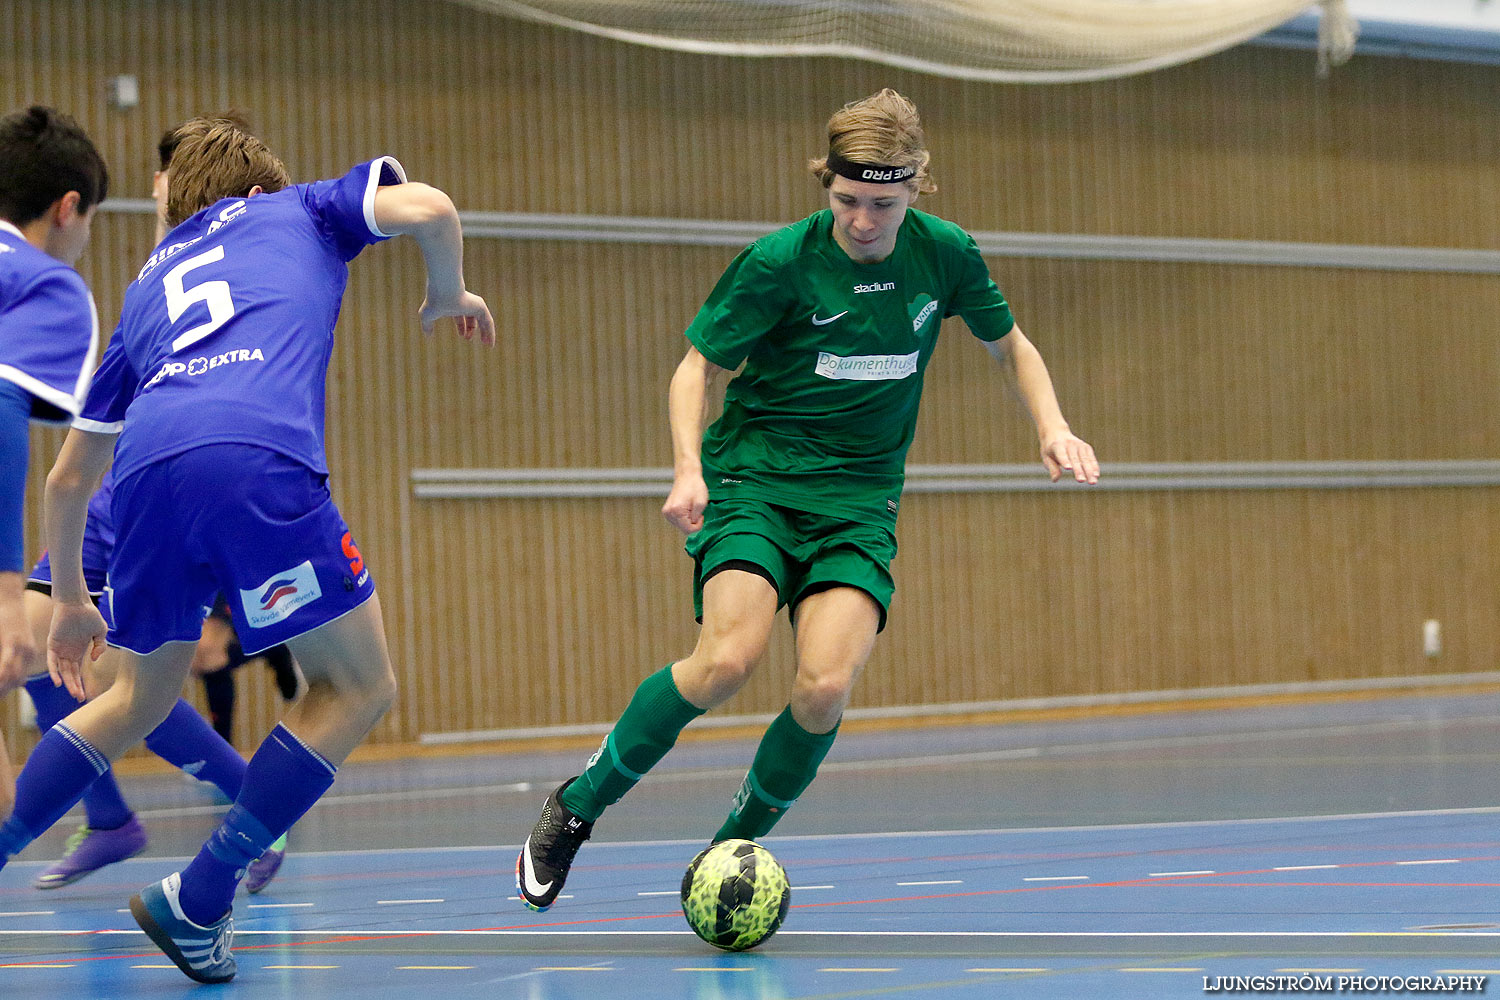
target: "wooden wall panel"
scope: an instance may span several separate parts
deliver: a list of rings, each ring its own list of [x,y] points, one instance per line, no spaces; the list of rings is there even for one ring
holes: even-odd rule
[[[1402,491],[950,496],[911,495],[903,505],[896,603],[854,704],[880,706],[1488,670],[1494,665],[1497,584],[1488,489]],[[690,561],[649,500],[434,501],[416,511],[417,533],[457,580],[491,581],[493,586],[419,595],[413,630],[421,648],[453,650],[443,667],[471,680],[465,698],[434,698],[423,705],[418,728],[426,732],[607,720],[619,711],[642,676],[690,649],[696,632],[690,620]],[[784,703],[790,678],[790,633],[783,621],[765,665],[728,711],[774,711]],[[1434,661],[1421,655],[1421,625],[1430,616],[1444,624],[1445,654]]]
[[[302,177],[322,176],[384,151],[453,193],[462,209],[791,220],[819,207],[818,189],[801,171],[835,105],[891,83],[923,106],[942,190],[920,204],[974,228],[1492,248],[1500,223],[1498,70],[1363,57],[1319,82],[1307,54],[1248,48],[1150,76],[1093,85],[1029,88],[956,82],[841,60],[734,60],[656,52],[502,19],[439,1],[307,0],[291,20],[280,3],[0,0],[0,106],[47,100],[76,112],[105,149],[120,196],[145,196],[160,128],[194,112],[237,105]],[[651,500],[414,501],[410,470],[437,466],[665,466],[665,384],[684,347],[680,332],[732,253],[712,248],[470,240],[469,280],[494,305],[503,340],[493,352],[416,332],[421,270],[411,246],[376,247],[355,264],[328,392],[333,488],[377,577],[403,695],[375,739],[411,739],[422,732],[608,720],[641,675],[691,647],[688,561]],[[1491,668],[1495,655],[1493,490],[909,497],[903,509],[897,607],[856,703],[887,705]],[[1052,367],[1067,414],[1107,461],[1458,459],[1494,457],[1500,278],[1203,265],[993,259],[994,273]],[[978,348],[955,326],[933,364],[914,462],[1031,462],[1032,439]],[[151,242],[149,218],[104,213],[82,267],[107,323]],[[242,672],[241,740],[252,744],[275,717],[275,696],[263,671]],[[734,711],[773,711],[788,682],[786,635]],[[143,104],[129,113],[104,107],[105,80],[122,71],[139,76]],[[1429,615],[1443,619],[1448,653],[1433,664],[1419,658],[1418,625]],[[38,430],[32,464],[32,501],[61,434]]]
[[[841,103],[889,84],[908,92],[924,111],[941,191],[926,203],[972,229],[1491,247],[1500,212],[1492,165],[1500,159],[1494,68],[1363,56],[1319,81],[1307,53],[1248,47],[1149,75],[1087,85],[1024,87],[948,80],[849,60],[733,59],[656,51],[502,18],[441,0],[307,0],[293,17],[270,0],[2,0],[0,29],[17,42],[4,55],[0,105],[45,99],[74,110],[98,137],[127,193],[146,194],[154,141],[163,127],[189,114],[232,104],[244,109],[299,177],[322,176],[378,152],[396,153],[416,176],[445,186],[465,208],[784,221],[817,207],[818,190],[800,167],[821,149],[825,119]],[[122,71],[139,76],[143,103],[127,113],[104,107],[105,80]]]

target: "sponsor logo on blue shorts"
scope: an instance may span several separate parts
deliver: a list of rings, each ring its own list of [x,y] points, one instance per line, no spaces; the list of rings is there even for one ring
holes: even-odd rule
[[[322,593],[312,563],[308,560],[288,570],[274,574],[255,589],[240,591],[246,622],[251,628],[264,628],[284,620],[295,610],[321,597]]]

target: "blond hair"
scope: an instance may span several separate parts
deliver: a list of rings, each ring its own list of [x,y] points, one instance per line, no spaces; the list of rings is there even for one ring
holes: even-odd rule
[[[227,120],[219,120],[206,130],[190,129],[171,156],[166,218],[167,227],[175,227],[190,216],[224,198],[247,195],[252,188],[258,186],[268,193],[278,191],[292,183],[286,168],[261,140]]]
[[[917,108],[911,101],[893,89],[886,88],[876,94],[845,105],[828,120],[829,150],[854,163],[916,168],[915,175],[904,182],[913,193],[932,193],[938,190],[929,173],[930,154],[925,147],[925,140]],[[823,156],[809,161],[808,167],[826,189],[836,175]]]
[[[177,147],[189,136],[205,134],[215,126],[222,124],[230,124],[245,132],[250,132],[251,128],[246,117],[236,110],[229,110],[196,116],[185,120],[165,131],[158,143],[159,171],[167,171]]]

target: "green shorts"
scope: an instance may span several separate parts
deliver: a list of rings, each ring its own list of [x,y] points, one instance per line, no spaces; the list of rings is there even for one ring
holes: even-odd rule
[[[744,562],[763,571],[778,593],[778,608],[790,605],[793,610],[804,596],[835,586],[850,586],[867,592],[880,608],[880,630],[884,628],[895,585],[888,566],[898,551],[894,533],[888,527],[787,508],[754,499],[711,501],[704,513],[704,527],[687,539],[685,549],[695,559],[694,615],[701,624],[703,583],[727,563]]]

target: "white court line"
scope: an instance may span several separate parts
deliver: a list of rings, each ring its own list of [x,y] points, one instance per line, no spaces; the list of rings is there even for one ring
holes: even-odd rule
[[[1272,938],[1307,939],[1349,938],[1368,939],[1498,939],[1500,931],[1371,931],[1367,930],[1287,931],[1200,930],[1196,931],[955,931],[790,930],[778,930],[778,937],[794,936],[840,938],[863,937],[930,938],[993,938],[997,939],[1058,938],[1133,939]],[[367,926],[343,929],[281,930],[236,928],[236,937],[291,937],[369,935],[394,938],[453,937],[628,937],[695,936],[691,930],[568,930],[523,928],[500,930],[373,930]],[[65,936],[146,936],[138,929],[66,930],[52,929],[0,930],[0,937],[52,935]]]
[[[261,968],[268,970],[334,970],[341,967],[337,965],[313,964],[298,964],[292,965],[266,965]]]
[[[446,902],[445,899],[401,899],[377,900],[375,905],[402,905],[425,904],[437,904]]]
[[[411,965],[396,967],[400,971],[412,970],[419,971],[456,971],[471,970],[475,968],[474,966],[429,966]]]
[[[1090,876],[1084,875],[1072,875],[1068,876],[1028,877],[1021,879],[1026,882],[1078,881],[1090,879]]]
[[[0,969],[70,969],[76,967],[72,964],[40,963],[7,963],[5,964],[0,964]]]
[[[1301,871],[1318,870],[1335,869],[1342,866],[1335,864],[1321,864],[1319,865],[1285,866],[1271,869],[1275,871]]]
[[[833,885],[829,884],[827,885],[805,885],[791,886],[790,888],[794,891],[825,890],[831,890],[837,887]]]
[[[896,886],[907,887],[949,885],[954,885],[963,884],[963,880],[933,880],[931,881],[916,881],[898,882]]]
[[[11,912],[0,912],[0,917],[22,917],[45,916],[54,916],[56,911],[13,911]]]
[[[819,773],[846,772],[907,767],[950,766],[956,763],[1010,760],[1148,749],[1178,748],[1218,744],[1270,742],[1303,736],[1407,730],[1427,725],[1423,719],[1401,719],[1384,722],[1327,727],[1311,727],[1094,742],[910,757],[872,758],[867,760],[824,762]],[[316,809],[328,806],[473,796],[477,794],[530,793],[548,782],[525,781],[502,784],[431,788],[325,796],[311,808]],[[726,777],[742,777],[743,769],[716,768],[686,771],[662,771],[653,775],[654,782],[716,780]],[[222,813],[222,806],[207,806],[137,811],[137,815],[146,818],[217,814]],[[1255,822],[1247,820],[1150,824],[1126,824],[1116,828],[1191,825],[1195,823]],[[1495,811],[1498,806],[1479,809],[1437,810],[1433,813]],[[1458,717],[1447,722],[1492,721],[1482,717]],[[1295,817],[1325,819],[1342,817]]]
[[[1198,870],[1194,871],[1187,871],[1150,873],[1149,877],[1155,878],[1160,877],[1167,877],[1197,875],[1208,875],[1217,874],[1217,872],[1212,870]]]
[[[298,903],[264,904],[247,904],[247,908],[252,909],[270,909],[293,908],[309,908],[316,905],[311,902],[302,902]],[[117,912],[129,912],[128,909]]]
[[[803,842],[838,842],[850,840],[885,840],[903,838],[960,838],[982,836],[1027,836],[1042,833],[1073,833],[1185,829],[1298,824],[1464,816],[1476,817],[1500,814],[1500,806],[1357,813],[1113,824],[927,831],[915,830],[830,834],[789,835],[772,838],[772,843]],[[296,851],[299,857],[316,857],[429,854],[519,851],[522,843],[463,846],[421,846],[396,848]],[[603,849],[702,845],[699,838],[591,842],[591,854]],[[167,818],[204,814],[222,815],[223,806],[211,806],[137,811],[138,817]],[[467,788],[431,790],[445,797],[461,797],[490,787],[501,788],[510,786],[475,786]],[[177,858],[163,857],[130,859],[127,863],[190,860],[190,854]],[[10,868],[43,867],[47,862],[11,862]],[[370,800],[386,801],[390,796],[383,794],[369,796]],[[659,778],[666,781],[670,772],[664,772]],[[732,774],[743,777],[743,768]]]
[[[1459,859],[1435,859],[1433,860],[1419,860],[1399,861],[1394,863],[1399,866],[1430,865],[1453,864],[1461,863]]]
[[[639,897],[681,896],[681,890],[668,890],[666,891],[643,891],[636,893]]]

